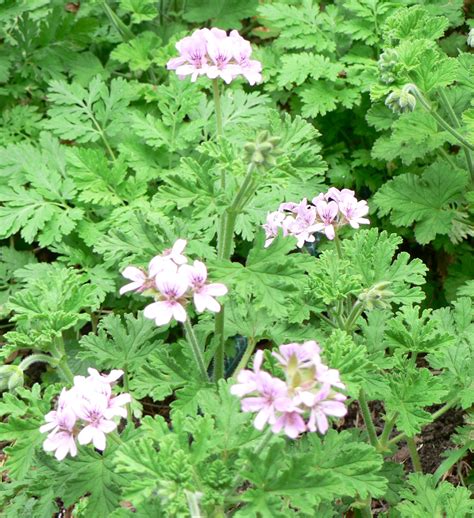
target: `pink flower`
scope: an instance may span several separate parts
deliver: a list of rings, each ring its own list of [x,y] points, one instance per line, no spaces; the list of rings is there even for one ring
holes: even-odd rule
[[[253,371],[245,369],[240,372],[237,377],[237,383],[232,386],[230,390],[232,394],[241,397],[250,393],[257,391],[260,373],[260,368],[263,361],[263,350],[258,350],[255,354],[253,364]]]
[[[220,77],[228,84],[235,78],[240,75],[246,78],[249,84],[253,85],[261,81],[261,74],[262,66],[259,61],[250,59],[252,51],[250,43],[239,35],[234,29],[229,35],[223,30],[215,28],[209,29],[205,28],[197,30],[190,36],[184,38],[175,45],[180,54],[179,57],[171,59],[167,64],[168,70],[176,70],[178,77],[183,78],[190,75],[193,82],[201,75],[206,75],[212,79]]]
[[[272,431],[275,433],[279,433],[283,429],[286,435],[291,438],[295,439],[302,433],[306,431],[306,424],[301,416],[302,410],[295,408],[295,410],[285,412],[277,418],[275,422],[272,427]]]
[[[202,30],[196,30],[192,35],[183,39],[176,43],[176,47],[180,54],[179,58],[174,58],[168,61],[167,66],[167,70],[176,70],[177,75],[181,79],[191,74],[191,81],[195,82],[198,76],[205,74],[208,66],[207,47],[207,43],[205,35]]]
[[[208,38],[207,49],[209,57],[212,63],[207,69],[207,76],[212,79],[220,77],[229,85],[235,76],[239,73],[239,67],[231,63],[233,56],[233,44],[230,38],[215,37],[211,32]]]
[[[144,314],[145,318],[154,319],[157,326],[168,324],[173,318],[180,322],[184,322],[187,317],[186,311],[183,305],[184,301],[183,297],[188,289],[188,280],[179,272],[174,274],[170,274],[165,278],[156,278],[156,286],[163,300],[153,303],[145,307]]]
[[[142,270],[136,267],[132,266],[127,266],[123,271],[121,275],[132,282],[123,286],[119,292],[121,295],[127,292],[131,291],[135,291],[140,292],[144,290],[147,281],[147,277],[146,273]]]
[[[260,62],[256,60],[251,60],[250,57],[252,53],[252,49],[249,41],[245,40],[235,29],[230,32],[230,37],[233,41],[233,54],[236,61],[240,68],[240,73],[246,78],[250,85],[253,85],[262,81],[261,70],[262,70],[262,66]]]
[[[207,276],[207,268],[201,261],[195,260],[193,266],[185,265],[180,268],[180,273],[186,276],[189,284],[193,292],[193,298],[196,310],[200,313],[207,309],[213,312],[219,312],[221,307],[214,297],[225,295],[228,291],[226,286],[220,283],[206,284]]]
[[[327,202],[323,201],[319,201],[316,207],[317,212],[321,222],[318,229],[323,230],[327,238],[331,240],[335,238],[335,229],[334,225],[338,212],[338,204],[334,201]]]
[[[359,228],[360,224],[368,224],[370,223],[369,219],[365,218],[369,211],[369,208],[366,201],[358,201],[354,198],[350,198],[344,200],[339,203],[339,209],[344,218],[345,221],[349,223],[351,227],[356,229]]]
[[[182,254],[188,242],[184,239],[178,239],[174,244],[171,249],[167,249],[163,252],[162,256],[168,259],[171,259],[175,264],[180,265],[187,263],[187,257]]]
[[[77,418],[74,412],[70,408],[63,406],[64,407],[58,406],[58,410],[52,411],[45,415],[46,424],[42,425],[40,428],[40,432],[43,433],[49,431],[53,434],[63,431],[71,432],[73,429]],[[62,394],[66,391],[64,388]]]
[[[308,341],[303,344],[292,343],[288,344],[284,344],[279,347],[279,352],[272,352],[272,354],[279,362],[283,366],[292,371],[303,368],[308,368],[321,362],[319,354],[321,350],[315,341]]]
[[[286,217],[284,213],[279,211],[275,211],[267,214],[267,219],[266,224],[262,225],[265,232],[266,240],[264,246],[266,249],[271,244],[278,234],[278,229],[282,227],[283,222]]]
[[[131,401],[130,395],[125,393],[112,397],[111,385],[123,375],[123,370],[113,370],[107,375],[101,374],[95,369],[89,368],[89,377],[75,376],[73,386],[70,390],[63,389],[58,399],[57,410],[49,412],[45,417],[46,423],[40,427],[40,432],[50,432],[43,444],[45,451],[55,451],[55,455],[58,460],[64,459],[69,452],[73,456],[77,455],[76,434],[80,444],[93,443],[95,447],[101,450],[105,449],[106,443],[105,434],[114,430],[117,425],[111,419],[117,416],[126,417],[126,410],[123,406]]]
[[[293,343],[280,345],[279,351],[271,354],[277,358],[284,371],[286,381],[273,376],[261,369],[264,352],[258,351],[255,356],[253,371],[245,370],[239,373],[236,384],[231,387],[231,393],[242,398],[241,403],[242,412],[255,412],[254,427],[261,431],[267,422],[275,434],[283,430],[288,437],[295,439],[303,432],[308,431],[325,433],[329,425],[327,416],[342,417],[347,411],[344,403],[346,396],[336,391],[332,387],[345,388],[339,377],[339,372],[323,364],[320,357],[320,346],[314,341],[308,341],[302,344]]]
[[[254,422],[254,427],[261,431],[267,422],[271,424],[275,423],[276,418],[275,411],[285,411],[291,406],[291,402],[288,398],[288,393],[286,384],[282,380],[272,377],[268,373],[261,371],[257,380],[257,397],[249,397],[242,399],[241,405],[244,412],[257,412]]]
[[[332,186],[323,197],[327,200],[333,200],[339,203],[349,198],[355,198],[355,192],[349,189],[343,188],[345,189],[340,190]],[[318,204],[313,201],[314,204],[316,205]]]
[[[313,233],[317,231],[319,227],[316,223],[316,209],[308,204],[305,197],[293,210],[296,214],[296,218],[287,226],[288,233],[297,238],[297,245],[300,249],[306,242],[313,242],[315,239]]]
[[[106,417],[106,412],[108,408],[108,398],[99,394],[92,400],[84,400],[81,405],[77,408],[76,413],[81,419],[87,423],[85,427],[78,433],[78,440],[80,444],[84,445],[92,442],[95,448],[103,451],[106,446],[106,438],[105,434],[113,431],[118,425]]]
[[[77,447],[75,442],[75,438],[72,431],[65,430],[61,430],[57,432],[48,436],[43,443],[43,449],[47,452],[54,451],[56,459],[60,461],[66,457],[68,453],[73,457],[77,455]]]
[[[318,430],[324,434],[328,429],[329,425],[327,416],[343,417],[347,413],[347,409],[343,402],[347,398],[343,394],[335,393],[331,395],[329,385],[325,385],[318,393],[313,395],[304,402],[310,409],[310,416],[307,424],[308,430],[313,431],[313,432]]]
[[[159,255],[152,258],[148,266],[149,276],[152,280],[153,285],[153,281],[157,276],[162,275],[166,276],[169,273],[176,273],[178,269],[178,265],[170,258],[170,255]]]

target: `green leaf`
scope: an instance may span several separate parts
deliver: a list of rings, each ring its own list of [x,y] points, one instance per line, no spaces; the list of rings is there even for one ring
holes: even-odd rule
[[[405,433],[409,436],[413,436],[421,432],[421,428],[426,424],[432,421],[431,414],[423,409],[423,408],[442,401],[448,391],[442,379],[432,375],[428,369],[423,368],[416,370],[410,370],[406,369],[400,374],[393,372],[389,374],[390,393],[385,400],[385,407],[388,414],[392,415],[397,414],[396,426],[398,430]]]
[[[385,231],[380,232],[374,228],[369,230],[358,230],[351,239],[342,241],[344,256],[349,259],[351,273],[359,275],[362,279],[362,283],[365,288],[369,288],[377,283],[388,282],[388,289],[394,294],[387,299],[397,304],[411,302],[415,303],[420,302],[425,298],[420,286],[425,283],[424,279],[427,269],[420,259],[410,260],[409,253],[403,252],[396,255],[396,251],[403,240],[395,234],[389,234]]]
[[[456,487],[448,482],[444,481],[437,485],[437,487],[433,475],[425,475],[417,473],[409,474],[408,483],[410,487],[401,491],[401,495],[404,500],[396,507],[402,518],[426,518],[427,516],[453,518],[466,518],[473,515],[474,510],[474,503],[471,499],[471,495],[467,488],[461,486]]]
[[[141,316],[137,317],[127,313],[123,316],[111,314],[103,318],[100,323],[97,334],[91,333],[82,337],[80,344],[82,349],[78,356],[82,359],[92,361],[100,367],[104,369],[120,368],[134,372],[145,363],[149,353],[158,347],[163,345],[155,340],[158,330],[154,322]]]
[[[390,214],[391,222],[398,226],[408,226],[415,223],[415,237],[419,243],[425,244],[431,241],[439,234],[450,234],[457,211],[451,207],[463,194],[468,182],[468,177],[465,171],[447,166],[444,162],[435,162],[420,176],[409,173],[401,175],[388,182],[375,195],[374,200],[382,215]]]
[[[51,130],[60,137],[82,143],[95,142],[101,139],[103,135],[114,136],[127,129],[126,119],[127,115],[126,109],[134,96],[134,88],[122,78],[116,78],[111,81],[109,88],[100,76],[96,76],[89,84],[87,89],[76,83],[69,84],[64,81],[56,80],[51,81],[47,99],[53,104],[48,111],[49,119],[45,123],[45,127]]]
[[[145,31],[136,36],[135,38],[130,41],[122,43],[115,48],[111,54],[111,58],[115,59],[121,63],[129,65],[130,70],[135,71],[146,71],[153,63],[155,53],[157,49],[161,44],[161,40],[153,32]]]
[[[114,447],[109,444],[105,452],[100,454],[88,448],[81,448],[80,452],[76,458],[65,462],[65,469],[59,474],[56,482],[60,482],[62,486],[60,490],[61,498],[67,507],[74,504],[82,497],[88,495],[85,510],[88,515],[100,518],[107,518],[112,511],[118,507],[122,488],[126,483],[126,478],[115,471],[113,464],[116,453]]]
[[[442,144],[451,138],[447,133],[438,131],[436,121],[426,112],[417,110],[413,112],[402,114],[399,119],[392,124],[392,133],[388,136],[381,136],[375,143],[372,150],[372,157],[380,160],[391,161],[399,157],[404,164],[408,165],[412,164],[415,160],[422,158],[438,149]]]
[[[426,310],[419,314],[419,307],[415,306],[403,306],[393,319],[389,320],[385,333],[386,345],[393,347],[407,353],[427,353],[446,348],[450,346],[453,341],[453,337],[440,331],[436,321],[432,316],[432,310]]]
[[[189,22],[203,22],[209,20],[213,20],[213,25],[225,29],[240,27],[240,21],[255,15],[257,10],[258,4],[258,0],[210,0],[204,4],[199,0],[189,0],[186,5],[186,9],[182,17]]]

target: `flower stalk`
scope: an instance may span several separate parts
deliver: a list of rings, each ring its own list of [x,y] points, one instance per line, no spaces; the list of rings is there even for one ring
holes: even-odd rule
[[[183,322],[183,326],[185,331],[185,335],[191,348],[198,370],[202,379],[207,381],[208,377],[203,354],[200,347],[189,319],[187,319]]]
[[[362,414],[367,431],[369,437],[369,441],[371,445],[378,449],[379,449],[379,443],[377,438],[377,434],[375,428],[364,390],[360,389],[358,400],[359,404]]]
[[[415,473],[416,472],[422,473],[422,467],[421,462],[414,437],[407,437],[406,440],[408,448],[412,462]]]
[[[437,113],[430,104],[417,87],[415,84],[410,84],[406,85],[407,89],[413,94],[420,103],[427,111],[439,124],[443,128],[454,136],[460,143],[463,146],[470,151],[474,151],[474,146],[469,142],[454,128]]]

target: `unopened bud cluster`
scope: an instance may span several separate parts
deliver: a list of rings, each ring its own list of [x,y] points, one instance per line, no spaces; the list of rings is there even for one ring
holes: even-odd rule
[[[394,82],[396,78],[394,72],[396,66],[398,62],[398,52],[394,49],[387,49],[380,55],[378,63],[378,67],[380,71],[380,78],[383,83],[390,84]]]
[[[387,289],[391,283],[388,281],[382,281],[365,290],[359,294],[358,298],[363,305],[369,310],[377,308],[378,309],[382,309],[386,308],[389,304],[387,299],[390,299],[394,294],[393,292]]]
[[[471,28],[468,34],[467,41],[467,45],[474,48],[474,28]]]
[[[255,164],[255,165],[271,167],[276,165],[276,157],[280,155],[281,151],[277,147],[280,141],[280,137],[270,135],[268,131],[262,131],[257,137],[256,141],[245,144],[244,149],[246,156],[246,160]]]
[[[7,390],[11,392],[17,388],[23,386],[24,380],[24,375],[23,371],[19,366],[15,365],[2,365],[0,368],[0,391]]]
[[[395,90],[389,94],[384,104],[395,113],[403,113],[415,110],[416,104],[416,97],[411,93],[413,86],[409,84],[404,86],[401,90]]]
[[[322,362],[320,355],[321,349],[315,341],[309,341],[302,344],[293,343],[281,345],[278,352],[271,353],[277,360],[284,378],[276,377],[261,369],[263,358],[263,351],[257,351],[254,358],[253,370],[244,370],[239,373],[236,384],[231,387],[231,393],[242,398],[241,403],[242,411],[256,413],[253,426],[261,431],[268,422],[275,434],[283,430],[287,436],[294,439],[304,432],[315,432],[326,433],[329,427],[328,417],[343,417],[347,412],[345,404],[346,396],[336,390],[346,388],[340,379],[338,370],[331,369]]]

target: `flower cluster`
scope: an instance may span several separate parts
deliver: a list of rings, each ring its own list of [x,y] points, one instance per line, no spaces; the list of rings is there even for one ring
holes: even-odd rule
[[[232,30],[229,35],[223,30],[215,28],[209,29],[205,28],[194,31],[192,35],[184,38],[177,43],[176,47],[181,55],[168,61],[167,66],[168,70],[175,70],[180,80],[190,75],[193,82],[201,75],[206,75],[209,79],[222,78],[226,83],[230,83],[233,79],[240,75],[244,76],[251,86],[261,81],[261,74],[262,66],[259,61],[250,59],[252,51],[250,42],[241,37],[237,30]]]
[[[231,393],[242,398],[241,405],[243,411],[257,413],[253,425],[261,431],[268,422],[275,434],[282,430],[289,438],[295,438],[305,431],[325,433],[329,428],[328,416],[343,417],[347,412],[345,404],[346,396],[335,390],[345,388],[339,377],[339,372],[335,369],[331,369],[322,363],[320,356],[321,351],[316,341],[309,341],[302,344],[291,343],[279,346],[279,351],[271,354],[277,359],[285,374],[285,381],[262,370],[263,352],[259,351],[255,354],[253,370],[242,370],[237,377],[238,383],[231,387]]]
[[[297,238],[297,245],[300,249],[306,242],[315,242],[314,232],[323,232],[329,240],[334,239],[337,229],[347,224],[354,228],[359,228],[360,224],[369,224],[369,220],[365,216],[370,212],[366,201],[358,201],[354,195],[354,191],[347,189],[339,190],[333,187],[326,192],[320,194],[309,203],[305,197],[300,203],[287,202],[282,203],[277,211],[268,213],[266,222],[263,226],[266,236],[265,247],[269,246],[278,234],[280,228],[283,232],[283,236],[291,235]]]
[[[71,456],[76,456],[77,452],[76,437],[80,445],[91,443],[99,450],[103,451],[106,446],[106,434],[115,430],[117,426],[114,417],[126,417],[127,413],[124,405],[131,402],[131,396],[125,392],[117,396],[112,396],[112,384],[124,374],[122,370],[113,370],[107,375],[101,375],[96,369],[88,368],[89,376],[74,376],[74,385],[70,390],[63,389],[58,400],[57,409],[48,413],[45,417],[46,423],[40,427],[40,432],[50,432],[43,444],[44,451],[54,451],[56,459],[63,460],[69,452]]]
[[[120,289],[120,294],[132,291],[153,296],[156,300],[144,308],[144,317],[155,320],[158,326],[167,324],[172,320],[183,322],[187,320],[186,305],[192,297],[197,312],[201,313],[207,309],[212,312],[220,312],[220,304],[214,297],[225,295],[228,290],[224,284],[217,283],[207,284],[207,267],[200,261],[196,259],[192,265],[187,264],[188,258],[182,254],[187,244],[186,240],[178,239],[172,248],[153,258],[148,265],[148,272],[133,266],[129,266],[121,273],[125,278],[133,281]]]

